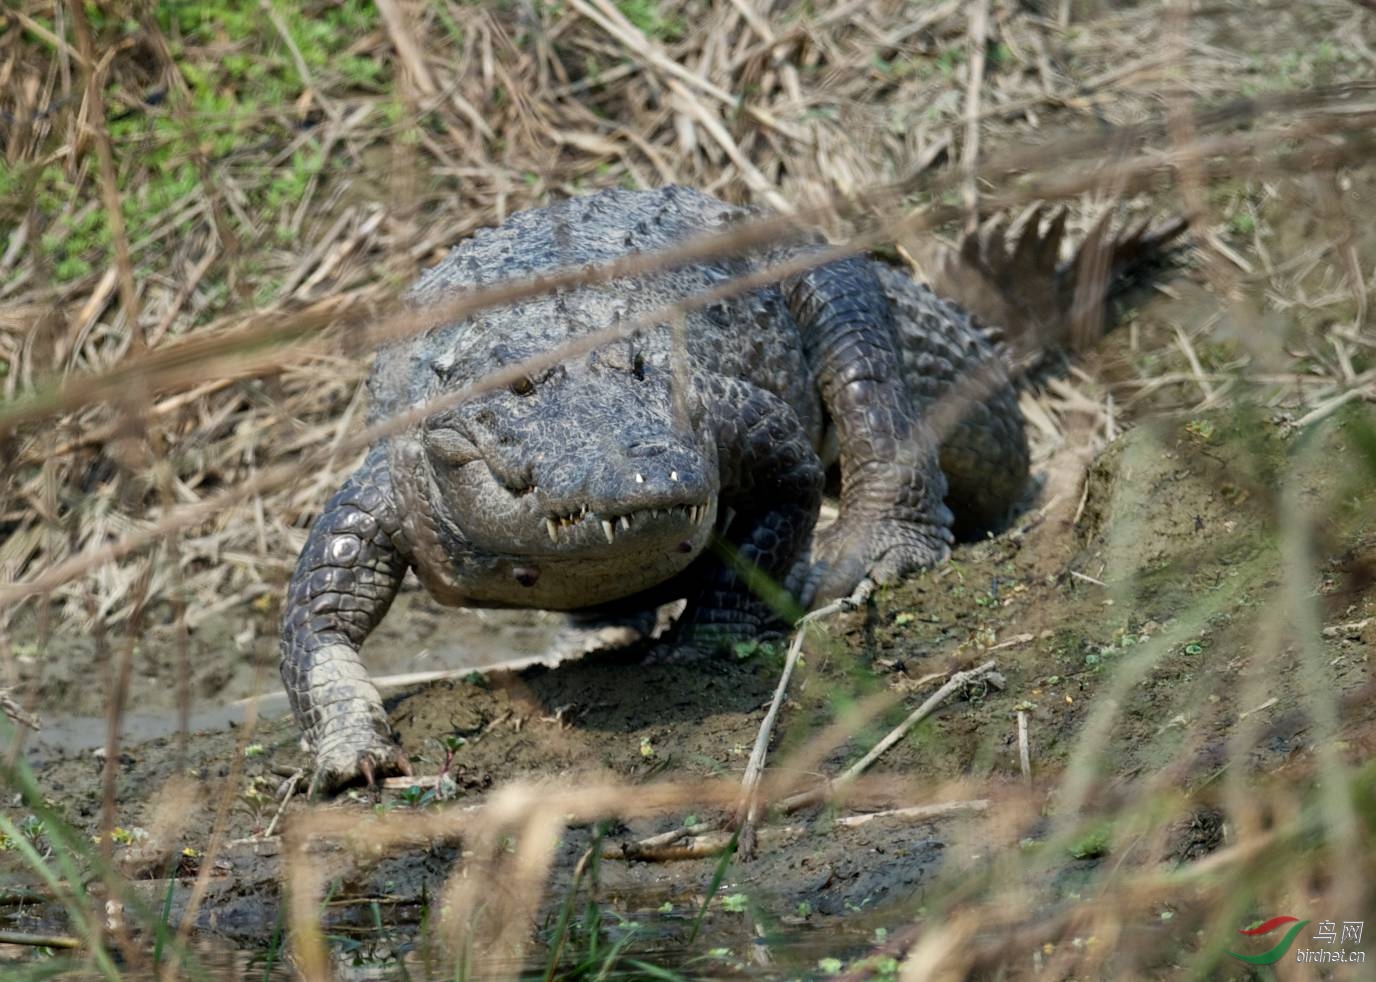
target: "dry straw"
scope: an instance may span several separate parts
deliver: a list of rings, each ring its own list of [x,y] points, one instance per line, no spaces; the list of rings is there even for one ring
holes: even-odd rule
[[[1093,450],[1147,410],[1194,413],[1248,399],[1307,429],[1376,392],[1367,314],[1371,261],[1346,177],[1373,156],[1370,3],[1172,5],[1083,14],[1077,5],[834,3],[799,10],[753,0],[645,5],[589,0],[505,7],[387,2],[371,24],[320,60],[285,5],[265,4],[264,30],[236,40],[181,33],[149,8],[98,18],[81,3],[10,5],[0,35],[0,135],[7,195],[0,218],[0,666],[8,686],[21,681],[14,639],[44,647],[55,631],[90,631],[110,669],[110,726],[100,827],[109,834],[132,805],[117,798],[119,730],[136,642],[175,648],[183,726],[190,713],[190,628],[255,602],[267,627],[308,518],[368,443],[442,404],[364,430],[359,419],[367,351],[379,342],[540,291],[679,263],[822,226],[838,244],[831,255],[885,246],[941,271],[924,249],[935,233],[1041,202],[1064,202],[1081,236],[1114,198],[1139,196],[1135,210],[1185,210],[1217,316],[1162,332],[1150,354],[1170,362],[1160,373],[1114,372],[1112,394],[1083,372],[1026,395],[1024,404],[1048,478],[1046,502],[1013,536],[1093,509],[1084,472]],[[1017,842],[1042,810],[1054,813],[1037,855],[1002,848],[877,946],[909,978],[955,978],[1014,965],[1059,976],[1151,971],[1159,939],[1141,936],[1141,910],[1169,910],[1179,927],[1223,939],[1246,914],[1239,899],[1321,895],[1336,913],[1369,900],[1370,820],[1344,795],[1360,778],[1338,750],[1351,716],[1324,684],[1323,613],[1311,591],[1320,514],[1297,469],[1280,482],[1283,576],[1247,675],[1248,707],[1266,706],[1261,680],[1284,665],[1291,631],[1320,751],[1300,776],[1258,789],[1245,764],[1263,723],[1242,713],[1231,736],[1222,788],[1104,782],[1098,766],[1132,688],[1227,607],[1231,595],[1201,597],[1098,691],[1067,760],[1044,760],[1035,717],[1011,716],[1024,779],[925,786],[921,775],[859,776],[860,763],[822,793],[812,774],[895,698],[880,695],[765,769],[771,730],[763,727],[746,781],[602,782],[573,791],[513,780],[473,805],[360,819],[355,809],[284,804],[268,828],[282,827],[292,955],[305,978],[331,976],[319,910],[337,845],[356,863],[389,851],[462,839],[466,853],[436,903],[434,934],[493,974],[510,976],[530,953],[531,925],[546,905],[556,846],[568,823],[714,809],[716,840],[682,826],[605,854],[662,860],[713,853],[758,828],[757,850],[771,848],[770,805],[795,812],[829,795],[835,808],[883,809],[883,818],[842,813],[839,823],[938,821],[951,843]],[[780,215],[659,255],[476,292],[429,311],[399,309],[400,287],[466,233],[553,197],[620,183],[649,187],[671,181],[771,207]],[[1065,855],[1106,819],[1125,847],[1091,899],[1047,898],[1042,855]],[[207,68],[235,55],[282,62],[293,98],[265,103],[242,89],[228,108],[206,110]],[[1342,57],[1321,63],[1317,44],[1294,59],[1271,38],[1251,55],[1202,39],[1218,24],[1237,33],[1261,17],[1304,36],[1307,15],[1333,23]],[[1310,241],[1269,245],[1257,228],[1268,193],[1314,183],[1319,229]],[[76,916],[72,936],[9,931],[0,942],[95,949],[99,971],[115,971],[102,946],[118,947],[133,968],[153,968],[148,946],[118,923],[108,938]],[[1227,838],[1203,859],[1169,870],[1164,828],[1208,802],[1232,816]],[[189,910],[200,904],[230,825],[243,755],[236,752]],[[1129,608],[1135,598],[1125,580],[1096,567],[1067,576]],[[89,270],[50,240],[105,229]],[[1294,84],[1268,95],[1238,91],[1255,58],[1265,80],[1290,71]],[[171,190],[147,161],[161,149],[163,166],[187,163],[195,180]],[[384,66],[382,84],[352,81],[339,67],[353,57]],[[75,909],[99,899],[51,874],[46,887]],[[635,327],[629,324],[540,357],[565,359]],[[106,897],[125,897],[123,879],[93,856]],[[1228,325],[1237,347],[1228,359],[1210,350],[1215,326]],[[2,697],[16,718],[36,708],[23,686]],[[530,370],[527,363],[448,398],[461,399]],[[1203,737],[1185,743],[1163,774],[1188,763]],[[301,177],[285,201],[269,192],[285,174]],[[1279,332],[1268,311],[1295,318],[1302,330]],[[1077,321],[1081,347],[1097,336],[1097,321]],[[1103,269],[1080,279],[1091,296],[1102,290]],[[986,661],[978,650],[962,653],[961,669]],[[722,288],[742,291],[790,269]],[[1205,972],[1207,955],[1173,953]],[[770,724],[790,689],[785,675]]]

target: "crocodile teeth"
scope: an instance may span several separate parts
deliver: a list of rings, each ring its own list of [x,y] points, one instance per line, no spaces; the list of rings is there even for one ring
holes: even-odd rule
[[[614,542],[615,532],[613,523],[607,519],[603,519],[601,523],[605,536],[609,544]]]
[[[630,529],[632,525],[630,516],[622,515],[619,520],[620,525],[622,532]]]
[[[546,525],[548,534],[552,542],[558,543],[558,529],[554,519],[546,519]]]

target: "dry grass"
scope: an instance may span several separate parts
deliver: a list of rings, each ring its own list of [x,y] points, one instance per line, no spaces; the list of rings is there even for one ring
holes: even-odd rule
[[[1039,18],[998,13],[994,59],[977,101],[961,100],[966,20],[955,3],[912,11],[850,4],[773,29],[744,3],[658,11],[651,40],[606,1],[498,17],[477,8],[443,7],[412,24],[398,7],[345,47],[347,56],[379,66],[377,94],[337,76],[317,76],[272,31],[197,45],[151,19],[106,33],[122,39],[101,69],[124,108],[117,179],[86,152],[90,98],[82,91],[80,52],[43,43],[42,7],[21,14],[2,51],[11,91],[7,173],[14,227],[3,262],[5,392],[22,418],[64,408],[56,426],[10,439],[6,523],[14,525],[0,550],[0,569],[17,581],[113,541],[173,508],[196,504],[276,463],[312,450],[314,479],[241,497],[180,542],[178,560],[191,596],[233,601],[275,598],[319,498],[358,455],[333,452],[357,421],[365,362],[347,336],[443,247],[523,206],[609,184],[687,183],[727,197],[807,210],[864,195],[898,180],[913,208],[963,184],[967,208],[973,185],[940,169],[970,118],[980,124],[996,205],[1093,189],[1109,194],[1132,177],[1101,173],[1108,141],[1057,142],[1058,168],[1022,148],[1052,107],[1060,130],[1091,114],[1121,127],[1142,123],[1148,149],[1132,172],[1154,183],[1174,172],[1167,144],[1150,140],[1168,66],[1178,62],[1189,104],[1237,96],[1236,66],[1215,49],[1118,61],[1119,47],[1157,31],[1154,13],[1121,14],[1068,33]],[[291,105],[258,106],[248,83],[219,117],[206,117],[190,87],[216,58],[261,59],[266,44]],[[1264,164],[1272,141],[1292,145],[1307,129],[1359,132],[1361,119],[1312,115],[1299,125],[1283,114],[1266,141],[1204,132],[1198,156],[1216,167],[1245,154]],[[113,566],[100,575],[95,614],[118,621],[128,616],[134,574]],[[118,222],[98,223],[120,190],[139,219],[125,275]],[[321,336],[300,355],[242,350],[249,337]],[[92,248],[24,246],[93,225]],[[183,194],[162,193],[168,177],[142,165],[149,156],[193,179]],[[52,584],[71,615],[84,605],[79,586]],[[174,569],[159,562],[149,595],[167,597]],[[1010,196],[1009,173],[1028,173],[1038,185]],[[1072,80],[1053,67],[1064,62],[1081,68]],[[65,502],[57,488],[93,492]],[[834,231],[854,230],[856,221],[831,220]],[[225,147],[209,160],[206,143]]]
[[[1130,358],[1095,358],[1025,400],[1040,461],[1054,461],[1047,498],[1078,496],[1091,452],[1146,412],[1201,413],[1249,401],[1301,431],[1376,393],[1368,310],[1373,242],[1352,196],[1372,153],[1374,16],[1351,2],[1102,10],[1098,4],[831,3],[798,8],[749,0],[418,5],[391,1],[228,7],[201,17],[193,5],[87,7],[24,1],[0,16],[0,384],[0,671],[21,705],[40,672],[14,657],[15,640],[41,651],[56,632],[90,633],[110,666],[112,762],[135,643],[176,650],[183,715],[190,703],[187,632],[228,608],[251,607],[269,632],[309,519],[376,433],[361,428],[366,349],[437,318],[395,310],[399,289],[462,237],[519,209],[606,186],[682,183],[821,225],[848,248],[870,245],[920,259],[931,237],[1039,200],[1066,201],[1081,234],[1114,198],[1132,196],[1131,210],[1190,213],[1199,293],[1214,299],[1210,320],[1133,328]],[[1247,836],[1175,875],[1159,871],[1164,846],[1146,826],[1132,875],[1110,880],[1093,903],[1062,905],[1037,935],[1027,923],[1035,898],[1018,907],[979,892],[1025,874],[1015,855],[942,902],[942,930],[901,930],[885,943],[909,978],[956,977],[1000,966],[1044,936],[1099,938],[1098,948],[1056,947],[1039,967],[1057,975],[1102,973],[1111,948],[1147,954],[1113,971],[1151,972],[1150,943],[1120,936],[1142,904],[1188,893],[1180,918],[1221,937],[1232,884],[1319,878],[1336,902],[1359,904],[1363,889],[1333,859],[1308,857],[1296,844],[1326,834],[1347,851],[1363,849],[1363,819],[1342,795],[1359,777],[1330,746],[1319,763],[1321,807],[1292,784],[1276,789],[1265,821],[1228,789]],[[546,791],[516,784],[496,792],[481,812],[377,822],[358,849],[458,833],[511,889],[497,910],[483,908],[483,878],[454,878],[439,932],[501,974],[520,961],[566,812],[588,822],[633,810],[623,785],[585,790],[551,805]],[[326,812],[295,822],[289,843],[295,952],[307,977],[328,977],[309,840],[357,835]],[[1300,637],[1319,636],[1306,585],[1313,566],[1310,517],[1290,482],[1283,597]],[[1116,712],[1109,692],[1058,788],[1060,844],[1085,834],[1078,807],[1092,799],[1095,743]],[[736,791],[693,783],[636,791],[634,809],[667,813],[687,802],[734,805]],[[1021,828],[1049,790],[1037,784],[1023,792],[992,794],[985,829]],[[1308,707],[1330,742],[1339,730],[1330,694],[1313,691]],[[1169,814],[1186,806],[1165,792],[1136,806]],[[761,800],[781,800],[800,789],[765,781]],[[139,944],[115,932],[134,964],[149,963]],[[117,801],[108,782],[103,827],[112,829]],[[816,762],[845,735],[832,732],[811,752]],[[1302,230],[1284,214],[1298,206],[1315,216]],[[510,288],[455,303],[501,302]],[[82,942],[99,951],[97,921]]]

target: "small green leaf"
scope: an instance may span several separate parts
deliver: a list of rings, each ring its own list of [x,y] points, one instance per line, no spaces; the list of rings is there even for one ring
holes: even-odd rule
[[[748,897],[744,894],[730,894],[722,897],[721,902],[722,910],[729,913],[742,913],[746,911],[748,902]]]

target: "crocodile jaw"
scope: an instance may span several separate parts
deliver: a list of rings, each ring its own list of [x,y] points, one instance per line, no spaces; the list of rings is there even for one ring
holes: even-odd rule
[[[697,502],[673,501],[673,488],[646,486],[642,508],[629,501],[610,506],[553,504],[539,487],[516,496],[496,482],[485,464],[477,460],[441,483],[417,441],[395,440],[390,458],[410,543],[412,567],[434,597],[444,604],[567,610],[598,605],[658,586],[687,568],[706,548],[718,519],[719,497],[710,491]]]

